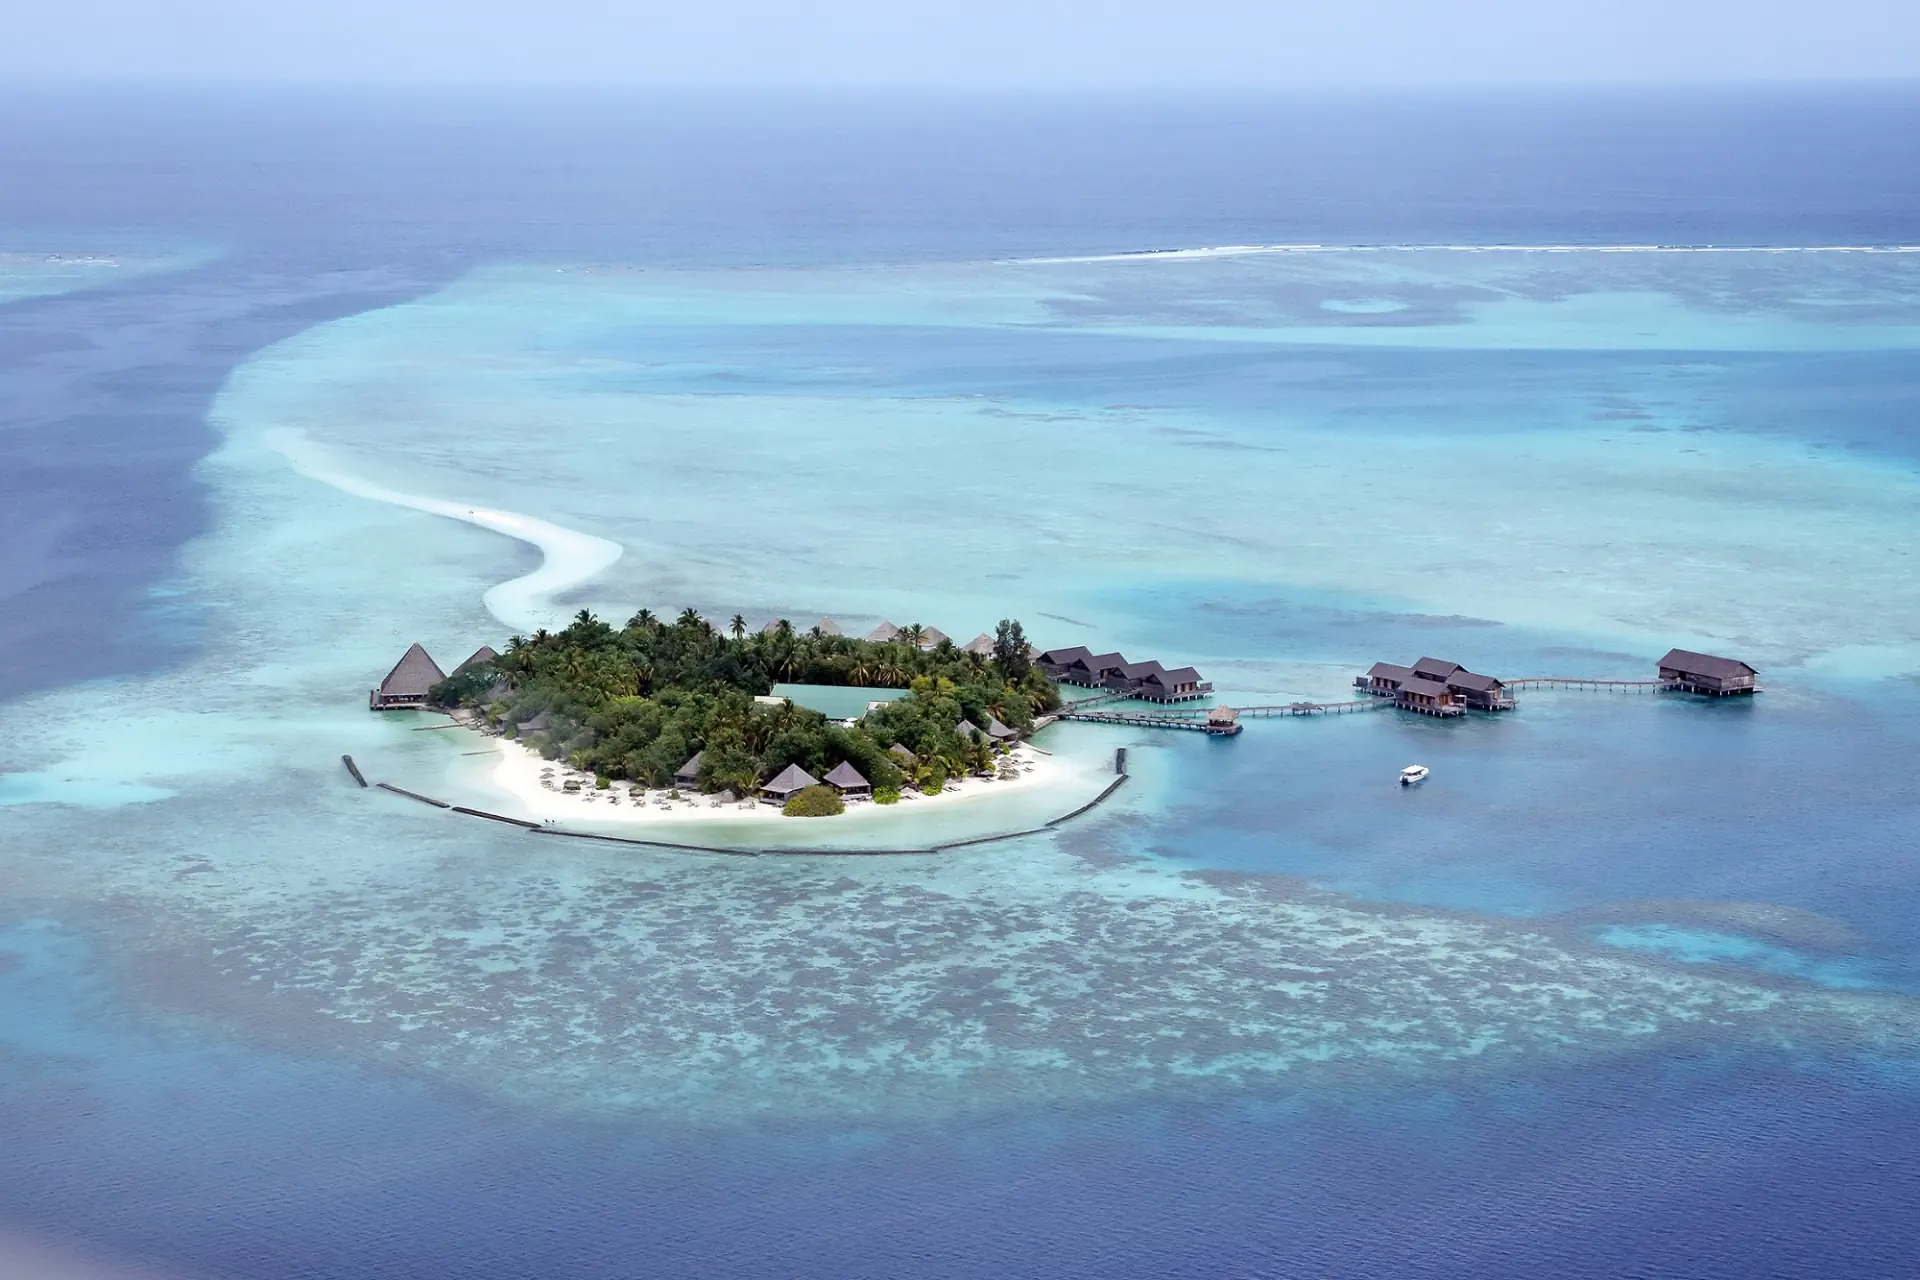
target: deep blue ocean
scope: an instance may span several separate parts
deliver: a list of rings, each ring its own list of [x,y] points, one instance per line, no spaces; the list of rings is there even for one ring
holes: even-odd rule
[[[214,625],[153,593],[213,517],[192,467],[217,445],[207,412],[230,372],[261,349],[322,322],[421,297],[491,261],[567,259],[685,267],[941,262],[1237,244],[1920,245],[1920,90],[1879,88],[1335,99],[738,99],[370,92],[0,91],[0,250],[201,252],[192,267],[0,306],[0,709],[47,690],[186,663]],[[0,921],[0,1227],[188,1278],[643,1277],[1895,1277],[1920,1274],[1920,1070],[1913,1058],[1783,1036],[1779,1046],[1632,1047],[1557,1069],[1252,1095],[1039,1105],[978,1119],[831,1131],[710,1133],[568,1119],[328,1054],[139,1016],[94,925],[8,910]],[[1419,727],[1421,752],[1461,785],[1422,800],[1499,807],[1497,822],[1432,825],[1329,776],[1371,777],[1402,763],[1408,744],[1380,726],[1279,725],[1178,755],[1166,768],[1185,798],[1086,851],[1225,876],[1277,877],[1363,900],[1534,921],[1583,936],[1620,924],[1617,903],[1766,902],[1845,922],[1851,939],[1796,946],[1789,930],[1717,959],[1832,989],[1920,992],[1917,693],[1903,684],[1861,702],[1810,693],[1765,734],[1748,708],[1544,697],[1521,718]],[[1908,466],[1920,461],[1920,378],[1895,357],[1846,354],[1721,371],[1754,431]],[[1325,656],[1356,626],[1342,608],[1228,599],[1219,626],[1235,645]],[[1170,369],[1231,406],[1269,393],[1259,367]],[[1414,651],[1459,642],[1430,623],[1370,621],[1367,645]],[[1468,356],[1491,382],[1528,387],[1528,356]],[[1715,959],[1694,915],[1671,909],[1686,959]],[[1552,640],[1528,633],[1495,639],[1501,661],[1534,661]],[[1728,810],[1697,797],[1751,784],[1753,802]],[[1417,396],[1427,351],[1393,366]],[[1301,734],[1314,734],[1315,770],[1290,768]],[[1223,604],[1165,593],[1169,611]]]

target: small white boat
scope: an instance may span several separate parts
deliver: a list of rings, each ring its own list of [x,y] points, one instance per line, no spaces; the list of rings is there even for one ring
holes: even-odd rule
[[[1399,776],[1399,784],[1404,787],[1415,785],[1425,780],[1429,775],[1430,771],[1427,766],[1415,764],[1402,769]]]

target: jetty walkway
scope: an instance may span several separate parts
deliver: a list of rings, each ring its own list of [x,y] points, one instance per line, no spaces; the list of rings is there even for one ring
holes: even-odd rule
[[[1675,682],[1660,680],[1625,680],[1567,676],[1524,677],[1505,681],[1505,686],[1510,689],[1527,688],[1550,689],[1583,689],[1609,691],[1620,690],[1638,692],[1667,688]]]

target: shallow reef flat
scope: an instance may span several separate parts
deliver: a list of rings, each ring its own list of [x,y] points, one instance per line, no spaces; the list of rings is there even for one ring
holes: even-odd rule
[[[1662,293],[1663,346],[1618,365],[1603,351],[1504,366],[1421,364],[1422,325],[1483,325],[1493,346],[1535,321],[1480,304],[1502,290],[1574,327],[1634,323],[1634,307],[1562,302],[1578,272],[1559,257],[1525,280],[1416,262],[1385,271],[1275,258],[1171,278],[1159,262],[666,277],[636,272],[486,271],[436,297],[315,328],[238,370],[212,415],[228,440],[202,467],[214,520],[166,588],[203,639],[193,662],[148,678],[105,681],[10,704],[0,742],[0,865],[14,911],[88,928],[109,971],[148,1008],[230,1035],[339,1055],[558,1113],[699,1125],[892,1125],[969,1112],[1210,1091],[1268,1094],[1355,1080],[1546,1070],[1644,1050],[1838,1048],[1920,1056],[1913,1002],[1601,947],[1580,927],[1348,901],[1278,877],[1204,875],[1152,857],[1177,822],[1185,848],[1221,841],[1236,821],[1231,787],[1130,786],[1079,829],[931,858],[707,858],[543,839],[352,787],[338,762],[349,751],[375,776],[443,782],[471,773],[474,737],[364,712],[365,689],[413,639],[454,658],[543,608],[896,617],[968,634],[1009,613],[1223,667],[1246,685],[1340,694],[1356,633],[1314,623],[1284,648],[1169,601],[1224,599],[1277,618],[1312,600],[1493,635],[1513,653],[1654,654],[1680,639],[1721,637],[1797,678],[1919,667],[1920,588],[1904,564],[1920,485],[1904,466],[1742,431],[1722,413],[1737,338],[1708,278]],[[1906,286],[1866,258],[1812,282],[1848,315],[1808,349],[1854,343],[1873,361],[1906,321]],[[624,548],[589,581],[540,578],[536,552],[470,520],[464,503]],[[1433,804],[1414,840],[1472,871],[1485,806]],[[1234,840],[1297,845],[1311,826],[1290,809],[1330,801],[1318,783]],[[1178,343],[1130,330],[1177,322],[1173,300],[1238,288]],[[1564,819],[1605,830],[1632,799],[1594,788]],[[1683,270],[1606,258],[1617,299]],[[1263,725],[1265,741],[1310,753],[1341,725]],[[1779,301],[1768,332],[1799,342],[1817,307]],[[1327,341],[1268,340],[1311,299]],[[330,459],[327,484],[289,465],[290,431]],[[1512,374],[1543,397],[1518,408],[1477,389]],[[1340,339],[1403,323],[1392,359]],[[1234,765],[1204,744],[1165,748],[1226,777]],[[1473,739],[1496,773],[1503,749],[1491,729]],[[1463,292],[1444,316],[1413,289]],[[1274,791],[1285,762],[1234,784]],[[1255,343],[1233,335],[1249,318],[1277,327]],[[1768,716],[1813,714],[1770,692]],[[1651,883],[1633,897],[1711,896]]]
[[[1546,1071],[1643,1049],[1854,1048],[1907,1056],[1920,1051],[1920,1009],[1910,1000],[1692,972],[1589,948],[1529,925],[1347,902],[1269,877],[1181,874],[1087,860],[1044,841],[941,861],[852,859],[717,861],[664,857],[582,860],[436,836],[428,822],[389,824],[388,838],[428,844],[438,863],[328,874],[263,897],[247,868],[214,855],[121,896],[106,916],[135,988],[155,1005],[304,1050],[318,1048],[556,1113],[674,1125],[910,1125],[946,1115],[1184,1094],[1278,1094],[1393,1078]]]

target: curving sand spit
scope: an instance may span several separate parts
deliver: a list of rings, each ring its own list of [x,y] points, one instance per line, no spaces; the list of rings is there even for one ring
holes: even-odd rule
[[[503,624],[524,631],[565,624],[569,612],[555,603],[555,597],[587,582],[615,563],[625,551],[619,543],[514,512],[467,505],[393,490],[351,474],[332,460],[326,450],[297,429],[283,428],[266,431],[264,440],[302,475],[358,497],[401,506],[469,523],[531,544],[543,554],[538,569],[490,588],[482,598],[489,612]]]

